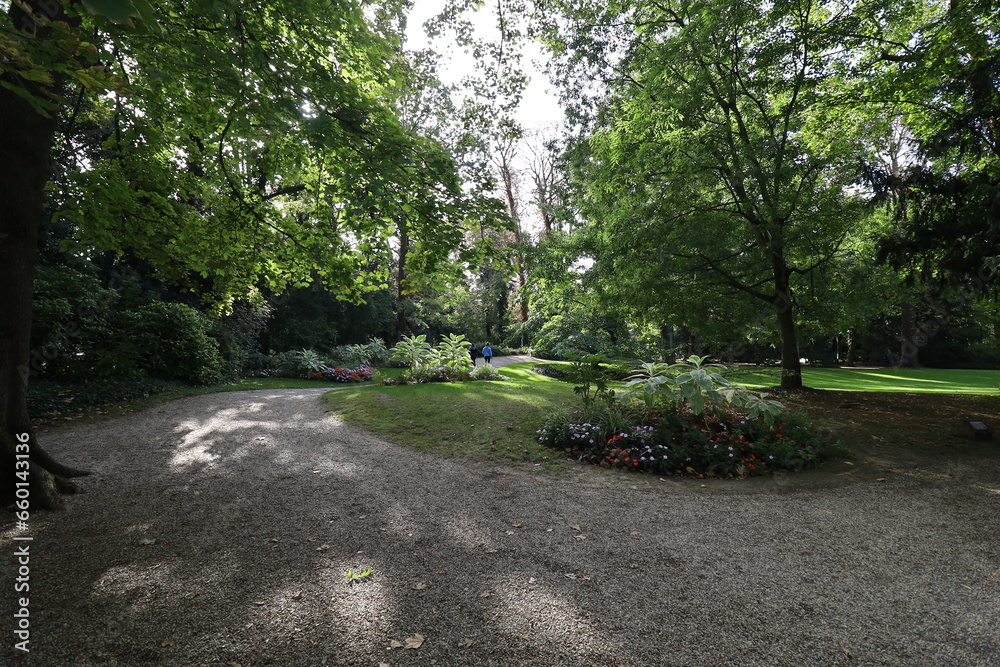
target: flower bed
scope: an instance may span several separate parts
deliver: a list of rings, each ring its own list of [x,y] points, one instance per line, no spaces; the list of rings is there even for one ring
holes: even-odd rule
[[[363,364],[353,369],[326,367],[318,371],[310,371],[306,373],[296,373],[271,369],[260,369],[244,373],[242,377],[251,378],[258,378],[279,377],[309,379],[329,382],[346,383],[371,381],[373,377],[373,369],[369,366]]]
[[[589,423],[576,423],[566,416],[551,417],[543,428],[538,430],[538,441],[546,446],[567,451],[582,459],[607,467],[664,475],[681,475],[711,477],[748,477],[768,474],[776,470],[797,470],[819,463],[825,441],[803,418],[787,414],[773,423],[750,419],[737,411],[711,405],[703,414],[693,415],[689,409],[673,412],[648,412],[638,417],[646,423],[607,433],[605,427]]]

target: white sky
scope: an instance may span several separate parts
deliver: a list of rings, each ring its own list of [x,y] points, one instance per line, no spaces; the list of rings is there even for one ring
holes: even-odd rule
[[[548,91],[551,87],[547,77],[537,64],[543,57],[541,48],[531,43],[526,51],[523,63],[531,80],[523,96],[516,119],[527,129],[561,125],[564,119],[563,111],[555,94]],[[458,83],[462,77],[474,74],[474,66],[471,55],[460,51],[454,44],[446,42],[446,37],[438,37],[431,44],[423,29],[423,23],[442,9],[442,0],[415,0],[413,8],[408,19],[407,48],[415,50],[430,46],[444,54],[444,60],[451,63],[444,65],[439,75],[445,84]],[[495,19],[487,6],[475,15],[474,21],[484,36],[496,33]]]

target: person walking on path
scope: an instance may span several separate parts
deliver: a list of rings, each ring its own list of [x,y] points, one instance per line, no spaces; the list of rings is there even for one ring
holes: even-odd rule
[[[479,353],[479,349],[477,347],[474,343],[470,343],[469,348],[470,358],[471,356],[472,365],[475,366],[477,357]]]
[[[493,356],[493,352],[491,347],[488,342],[482,349],[482,355],[484,358],[485,363],[491,365],[492,360]]]

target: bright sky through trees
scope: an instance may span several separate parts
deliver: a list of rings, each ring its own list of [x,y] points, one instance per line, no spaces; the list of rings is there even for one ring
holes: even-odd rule
[[[526,90],[517,115],[517,120],[526,128],[538,128],[562,124],[564,118],[563,111],[556,96],[551,92],[548,78],[543,70],[545,55],[537,44],[529,44],[525,51],[524,65],[531,80]],[[447,64],[439,74],[445,84],[458,84],[463,77],[475,74],[474,61],[470,54],[464,52],[444,36],[429,40],[423,28],[424,23],[442,9],[442,0],[416,0],[409,16],[407,28],[407,48],[415,50],[431,46],[444,55]],[[474,21],[482,36],[496,35],[495,17],[487,6],[475,15]]]

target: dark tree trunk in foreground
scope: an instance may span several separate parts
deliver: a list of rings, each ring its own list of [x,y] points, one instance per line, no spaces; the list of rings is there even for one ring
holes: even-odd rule
[[[780,335],[781,353],[781,367],[782,371],[781,388],[785,390],[794,390],[803,388],[794,312],[794,307],[789,279],[790,272],[782,259],[776,258],[774,264],[775,286],[775,296],[773,301]]]
[[[33,281],[39,223],[43,214],[44,187],[48,179],[48,165],[56,124],[54,118],[43,117],[18,95],[0,86],[0,473],[0,494],[5,504],[15,497],[18,482],[28,481],[30,508],[58,509],[63,504],[57,492],[72,490],[66,478],[87,473],[62,466],[47,455],[38,442],[29,420],[26,401],[30,369],[30,335]],[[28,470],[18,466],[17,453],[30,455]],[[23,17],[15,6],[10,13],[17,26]],[[26,446],[17,444],[26,439]]]

